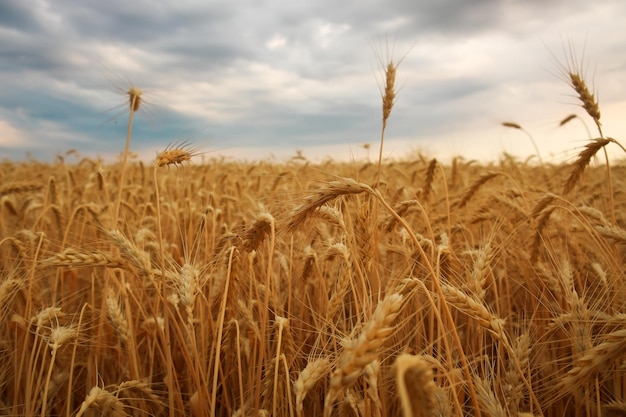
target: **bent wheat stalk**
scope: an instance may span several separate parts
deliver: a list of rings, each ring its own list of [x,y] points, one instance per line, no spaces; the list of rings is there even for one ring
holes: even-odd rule
[[[520,125],[516,123],[512,122],[504,122],[503,121],[502,126],[522,131],[530,140],[535,150],[537,158],[542,166],[544,165],[539,149],[532,135],[525,129]]]
[[[434,381],[434,377],[431,363],[422,357],[404,353],[397,357],[393,365],[393,369],[395,376],[395,380],[398,391],[398,396],[400,400],[404,417],[423,417],[432,416],[435,410],[435,394],[437,390],[437,386]]]

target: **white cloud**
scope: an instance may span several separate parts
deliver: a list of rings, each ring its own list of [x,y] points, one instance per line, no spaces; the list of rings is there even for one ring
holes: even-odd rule
[[[335,43],[343,34],[351,29],[351,26],[348,24],[336,24],[326,21],[317,22],[314,37],[317,44],[322,48],[327,48],[334,45]]]
[[[9,122],[5,120],[0,119],[0,147],[8,147],[13,148],[27,146],[29,142],[27,135],[19,129],[14,126]]]
[[[273,36],[267,41],[265,45],[267,49],[272,50],[278,49],[283,47],[287,44],[287,39],[283,36],[280,34],[276,34]]]

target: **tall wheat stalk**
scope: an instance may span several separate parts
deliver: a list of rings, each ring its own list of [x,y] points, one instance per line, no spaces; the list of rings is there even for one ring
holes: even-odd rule
[[[387,123],[394,105],[396,97],[396,75],[397,69],[404,57],[400,58],[395,62],[389,50],[389,45],[387,44],[385,61],[383,61],[382,53],[378,56],[379,62],[384,72],[384,87],[381,93],[382,99],[382,123],[380,137],[377,177],[376,182],[376,188],[380,185],[382,170],[382,164],[384,140]]]
[[[157,226],[158,236],[159,263],[162,277],[166,277],[165,252],[165,245],[162,221],[161,208],[161,201],[160,190],[157,173],[159,168],[174,165],[180,165],[184,162],[190,161],[194,151],[185,144],[177,146],[168,147],[157,155],[153,169],[153,178],[155,190]],[[174,376],[176,372],[174,368],[174,361],[172,357],[172,353],[170,349],[166,349],[165,354],[167,362],[167,375],[166,379],[168,386],[168,404],[171,412],[175,408],[174,387]],[[164,314],[165,327],[164,338],[168,347],[172,342],[172,336],[170,332],[170,314]],[[165,285],[161,283],[157,286],[161,299],[165,300]]]
[[[524,133],[525,133],[530,140],[534,148],[537,157],[541,166],[545,166],[542,158],[538,147],[532,135],[525,129],[520,125],[518,123],[512,122],[502,122],[502,126],[522,131]]]
[[[118,189],[118,193],[115,205],[113,220],[113,227],[117,227],[117,223],[119,215],[119,211],[125,182],[128,158],[134,118],[134,114],[139,110],[142,100],[142,91],[132,85],[131,87],[127,92],[129,99],[129,118],[126,139],[125,147],[122,160],[122,164]]]
[[[626,151],[622,145],[615,139],[605,137],[602,128],[600,107],[597,97],[588,86],[585,80],[584,69],[584,48],[579,61],[573,46],[569,43],[569,49],[566,53],[566,63],[558,63],[559,70],[562,76],[574,91],[581,106],[591,118],[596,126],[599,134],[599,138],[586,145],[585,149],[581,151],[573,167],[564,189],[564,194],[572,190],[577,181],[582,175],[582,173],[593,157],[601,148],[604,154],[607,173],[607,183],[610,202],[612,222],[615,226],[616,220],[614,194],[614,184],[609,157],[606,149],[606,145],[612,142],[617,144],[621,149]]]

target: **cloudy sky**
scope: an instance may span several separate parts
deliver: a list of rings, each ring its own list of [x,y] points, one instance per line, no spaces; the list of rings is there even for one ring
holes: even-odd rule
[[[619,139],[626,128],[626,30],[623,26],[626,7],[624,0],[343,0],[236,0],[232,1],[190,0],[21,0],[0,0],[0,158],[23,159],[27,155],[46,162],[73,148],[82,156],[116,157],[123,150],[128,116],[124,92],[132,85],[144,90],[145,105],[136,117],[131,149],[147,159],[170,143],[187,140],[210,156],[221,155],[241,159],[286,158],[301,150],[308,158],[367,159],[365,144],[371,144],[371,159],[376,158],[380,135],[382,66],[388,58],[401,61],[397,74],[398,95],[386,133],[385,157],[394,158],[419,151],[443,159],[453,155],[493,160],[506,151],[524,158],[535,153],[527,133],[533,136],[544,160],[559,161],[576,153],[589,137],[584,123],[595,137],[593,123],[578,106],[557,65],[567,62],[570,46],[582,63],[586,78],[599,96],[605,134]],[[580,116],[561,128],[559,121],[572,112]],[[527,132],[500,126],[505,121],[519,123]]]

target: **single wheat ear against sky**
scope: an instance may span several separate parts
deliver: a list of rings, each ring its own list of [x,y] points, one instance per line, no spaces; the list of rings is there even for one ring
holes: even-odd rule
[[[385,134],[384,158],[398,158],[419,150],[441,160],[460,154],[469,159],[495,159],[505,152],[524,158],[538,154],[525,133],[531,134],[545,163],[573,159],[589,138],[586,129],[594,124],[560,76],[557,61],[566,62],[570,46],[578,53],[578,63],[602,110],[602,131],[618,138],[626,124],[621,112],[626,104],[626,63],[618,58],[626,48],[626,33],[618,16],[626,16],[626,3],[619,0],[530,2],[515,0],[504,3],[455,0],[433,3],[404,0],[372,1],[365,5],[349,0],[339,8],[329,0],[321,0],[305,6],[286,1],[270,0],[261,4],[222,4],[164,1],[159,8],[117,1],[98,4],[73,1],[50,3],[3,2],[0,6],[0,156],[11,159],[35,158],[49,161],[70,149],[78,149],[78,157],[99,155],[108,159],[117,158],[126,133],[127,113],[119,113],[128,100],[123,95],[133,86],[144,91],[133,130],[132,151],[148,162],[156,150],[187,140],[218,155],[247,159],[292,157],[300,150],[306,158],[374,159],[365,146],[379,142],[381,69],[379,51],[389,52],[396,59],[409,50],[396,74],[397,97]],[[518,123],[525,131],[505,128],[501,122]],[[559,127],[559,122],[572,113],[578,119]]]

